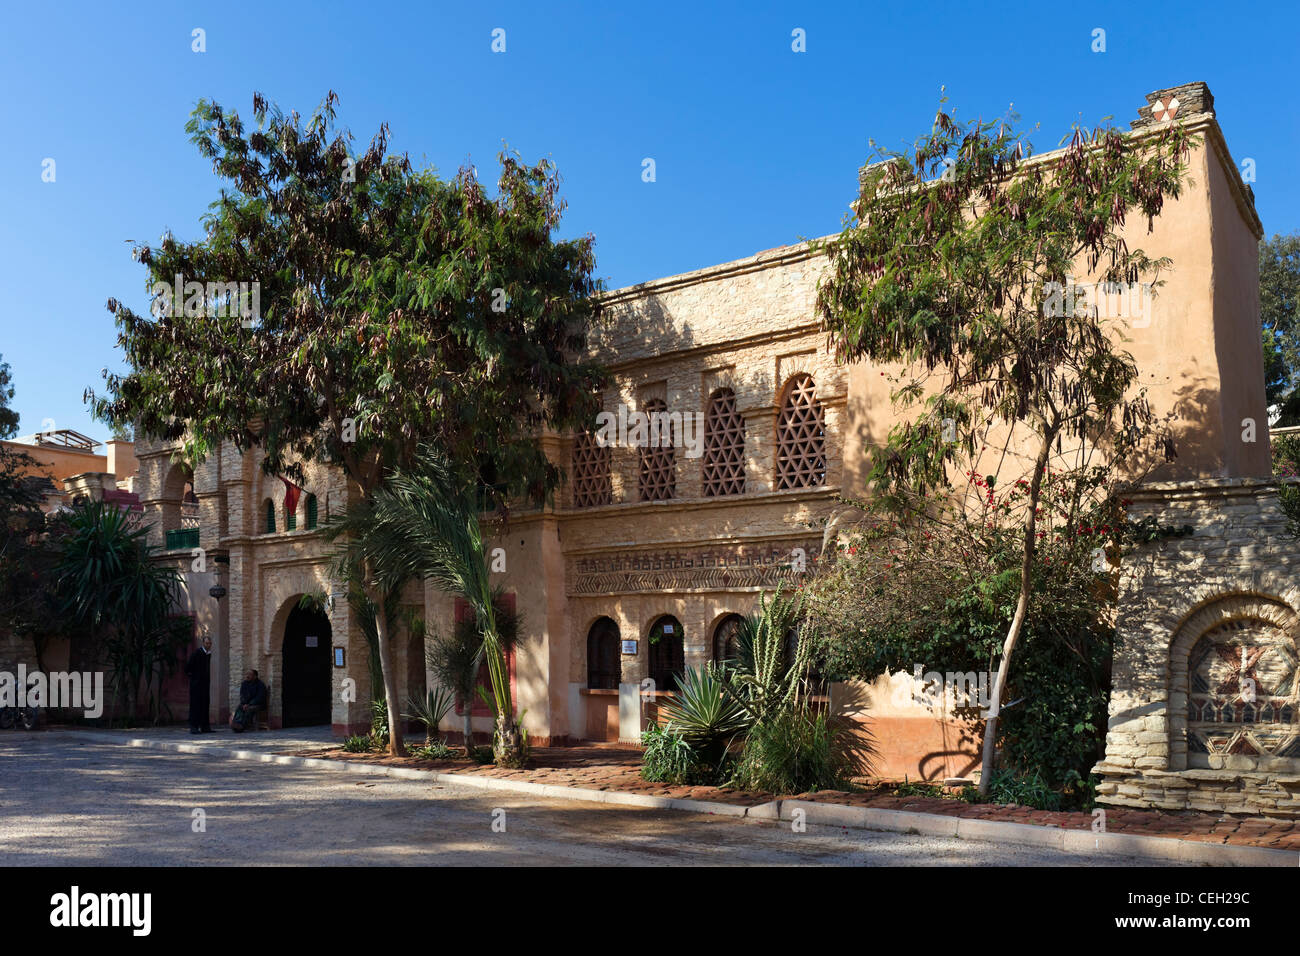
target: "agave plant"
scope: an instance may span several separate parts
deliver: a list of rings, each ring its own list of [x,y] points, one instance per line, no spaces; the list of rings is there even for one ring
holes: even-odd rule
[[[442,686],[427,691],[423,698],[412,695],[408,698],[408,706],[411,712],[401,715],[406,718],[419,721],[426,727],[426,746],[432,745],[433,737],[441,722],[451,709],[454,702],[454,695]]]
[[[714,767],[719,766],[731,742],[748,728],[751,722],[744,707],[734,694],[728,692],[725,672],[710,662],[701,668],[688,668],[679,680],[675,696],[666,698],[660,706],[667,719],[666,729],[678,735],[698,751],[704,761]]]

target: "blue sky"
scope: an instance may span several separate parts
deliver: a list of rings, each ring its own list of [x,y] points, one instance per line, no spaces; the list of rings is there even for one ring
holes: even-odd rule
[[[1001,115],[1013,103],[1039,152],[1055,146],[1074,120],[1094,125],[1109,115],[1125,129],[1150,90],[1206,80],[1235,160],[1255,159],[1257,204],[1268,235],[1300,229],[1300,186],[1290,171],[1300,148],[1300,126],[1290,94],[1300,14],[1293,4],[1066,4],[652,3],[534,3],[79,3],[11,5],[0,36],[0,288],[5,297],[0,353],[12,367],[24,435],[46,421],[106,438],[81,401],[84,388],[102,386],[101,368],[123,368],[105,301],[112,295],[145,310],[144,270],[130,259],[128,239],[155,241],[166,228],[191,239],[218,183],[182,130],[196,99],[210,98],[250,116],[252,91],[307,114],[331,88],[340,95],[339,117],[363,146],[383,121],[392,127],[390,147],[449,174],[470,160],[490,182],[503,139],[530,160],[549,155],[560,169],[569,206],[562,232],[597,236],[598,272],[611,288],[707,266],[838,229],[871,139],[901,147],[929,128],[942,86],[961,115]],[[657,181],[642,182],[642,159],[655,159]],[[491,52],[493,29],[505,29],[506,52]],[[206,53],[191,51],[194,28],[206,31]],[[806,31],[806,53],[790,49],[795,28]],[[55,182],[41,181],[45,158],[55,159]],[[1105,30],[1106,52],[1091,51],[1096,28]]]

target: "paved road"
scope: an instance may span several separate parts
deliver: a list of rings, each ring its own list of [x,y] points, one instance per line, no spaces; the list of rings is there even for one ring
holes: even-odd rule
[[[819,865],[1119,865],[1150,864],[1144,859],[1064,853],[1043,848],[1009,847],[950,839],[811,826],[803,833],[792,833],[789,824],[536,798],[325,769],[300,768],[58,739],[58,735],[12,733],[0,737],[0,866],[59,865],[377,865]],[[205,811],[206,832],[193,832],[196,808]],[[493,832],[493,822],[504,809],[505,832]]]

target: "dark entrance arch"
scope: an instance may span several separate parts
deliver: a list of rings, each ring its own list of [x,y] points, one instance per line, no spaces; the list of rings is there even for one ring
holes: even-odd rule
[[[678,689],[678,679],[684,670],[684,636],[680,622],[674,616],[666,615],[656,620],[649,633],[649,676],[654,682],[656,691],[669,691]]]
[[[295,607],[290,613],[285,625],[282,653],[283,671],[281,681],[283,727],[320,725],[331,723],[331,630],[328,616],[319,610]]]

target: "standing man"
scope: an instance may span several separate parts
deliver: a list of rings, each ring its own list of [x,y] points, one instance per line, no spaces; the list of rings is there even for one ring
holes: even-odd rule
[[[185,672],[189,679],[189,722],[191,734],[208,733],[213,732],[209,720],[210,692],[210,659],[212,642],[210,637],[204,636],[201,646],[192,653],[185,666]]]

